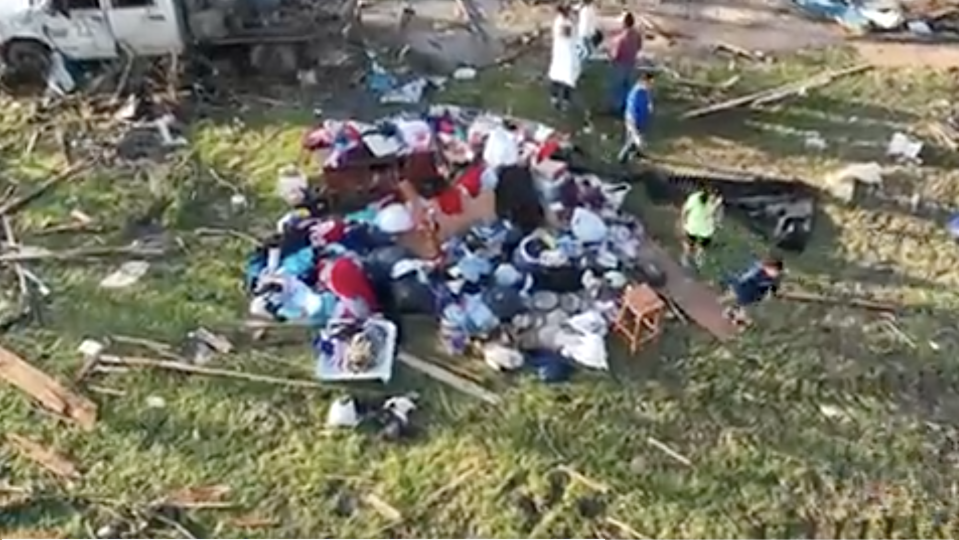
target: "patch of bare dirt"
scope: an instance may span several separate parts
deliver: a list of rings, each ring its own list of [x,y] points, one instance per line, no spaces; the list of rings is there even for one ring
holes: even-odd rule
[[[879,66],[888,67],[921,67],[945,70],[959,68],[959,44],[953,43],[926,43],[892,42],[862,40],[853,42],[852,45],[865,60]]]

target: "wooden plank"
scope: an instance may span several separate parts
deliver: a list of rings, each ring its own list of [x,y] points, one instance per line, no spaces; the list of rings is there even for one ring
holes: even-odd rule
[[[502,403],[501,396],[474,382],[459,376],[431,362],[419,358],[406,352],[400,351],[396,358],[402,363],[432,378],[449,385],[463,392],[492,405],[498,405]]]
[[[664,249],[651,239],[646,237],[639,254],[640,260],[652,262],[666,275],[666,283],[657,291],[676,303],[691,320],[721,341],[728,341],[739,335],[739,329],[726,318],[717,293],[706,285],[692,278]]]
[[[30,364],[14,353],[0,345],[0,378],[19,388],[24,392],[35,399],[48,409],[71,419],[85,429],[90,430],[94,427],[97,417],[97,405],[86,397],[79,395],[68,390],[48,375]]]
[[[14,433],[7,433],[6,437],[8,442],[22,455],[48,471],[62,478],[69,480],[78,480],[81,475],[75,464],[63,455],[32,440]]]

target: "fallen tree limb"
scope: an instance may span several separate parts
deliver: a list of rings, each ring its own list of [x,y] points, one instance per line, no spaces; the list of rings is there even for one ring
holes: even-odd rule
[[[213,377],[220,377],[292,387],[321,389],[327,386],[315,381],[304,379],[291,379],[229,370],[205,367],[173,361],[138,357],[132,357],[108,355],[104,355],[99,358],[100,363],[115,366],[149,368],[180,372]]]
[[[14,353],[0,346],[0,377],[29,395],[51,411],[58,414],[69,418],[88,431],[94,427],[97,417],[97,405],[87,398],[69,391],[45,373],[36,368]]]
[[[681,118],[686,119],[695,118],[740,107],[766,104],[784,99],[792,95],[800,93],[826,85],[842,77],[848,76],[866,71],[872,68],[873,64],[859,64],[852,66],[826,71],[805,79],[788,83],[777,87],[734,98],[718,103],[697,108],[684,113]]]
[[[32,190],[25,194],[7,201],[0,207],[0,215],[9,215],[14,214],[36,199],[40,197],[53,188],[92,166],[95,161],[89,160],[85,160],[72,165],[64,171],[49,178]]]

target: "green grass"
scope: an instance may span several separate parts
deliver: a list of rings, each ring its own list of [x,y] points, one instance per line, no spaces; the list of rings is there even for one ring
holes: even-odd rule
[[[617,353],[610,375],[581,373],[571,383],[553,388],[524,377],[489,383],[506,392],[506,404],[495,410],[401,368],[388,391],[421,391],[422,438],[400,446],[385,445],[360,432],[328,432],[323,424],[327,405],[345,389],[307,391],[155,372],[98,375],[96,384],[124,391],[123,397],[94,394],[102,415],[95,432],[83,432],[43,414],[8,385],[0,386],[0,429],[35,438],[75,459],[85,476],[67,487],[4,447],[0,483],[33,488],[34,498],[0,510],[0,534],[86,535],[108,522],[110,511],[140,505],[183,487],[216,484],[229,485],[237,510],[193,511],[183,518],[198,536],[361,537],[629,537],[610,517],[649,537],[955,537],[954,507],[959,340],[936,335],[955,325],[959,252],[935,221],[886,205],[847,207],[829,203],[808,253],[788,261],[790,281],[808,288],[864,294],[910,306],[899,324],[915,339],[916,349],[890,338],[868,313],[773,302],[759,308],[756,327],[735,344],[721,348],[698,329],[672,323],[658,344],[634,358]],[[155,220],[174,249],[131,289],[109,292],[96,285],[119,262],[31,264],[55,291],[43,326],[19,327],[3,336],[3,343],[46,371],[69,381],[81,363],[75,350],[82,338],[124,334],[178,343],[197,324],[226,331],[246,312],[239,280],[246,245],[240,239],[198,236],[191,231],[200,226],[252,230],[269,228],[280,209],[271,192],[277,166],[295,160],[308,113],[271,110],[237,124],[201,122],[192,127],[193,156],[150,185],[132,174],[101,171],[35,202],[15,220],[22,243],[51,246],[121,243],[138,231],[159,197],[173,201]],[[762,111],[737,111],[686,123],[674,118],[707,97],[664,78],[659,84],[655,151],[661,155],[818,181],[824,173],[852,160],[880,160],[890,134],[928,120],[953,93],[951,78],[933,73],[875,71],[843,80]],[[450,88],[444,100],[489,107],[577,128],[581,119],[558,119],[548,109],[537,66],[516,66]],[[729,96],[779,84],[851,59],[838,52],[757,65],[677,65],[686,80],[719,81],[741,74]],[[7,104],[3,107],[3,179],[32,183],[60,158],[51,139],[24,157],[28,110]],[[296,377],[310,377],[312,366],[307,341],[242,348],[216,366]],[[959,178],[948,155],[940,150],[925,168],[899,173],[888,185],[951,206],[959,202]],[[740,264],[764,244],[731,222],[707,271],[712,276]],[[72,209],[82,209],[112,233],[41,238],[32,233],[45,223],[66,221]],[[608,156],[615,150],[620,132],[615,121],[596,118],[592,133],[576,130],[588,148]],[[649,207],[639,193],[632,202],[658,237],[671,241],[674,210]],[[812,152],[782,126],[820,132],[831,144],[825,152]],[[232,189],[213,181],[206,168],[213,167],[252,201],[243,213],[229,209]],[[372,492],[402,512],[404,523],[391,523],[361,499]],[[609,489],[604,492],[552,471],[563,463]],[[232,520],[246,514],[276,520],[271,527],[244,530]],[[687,467],[648,443],[652,436],[692,461]],[[587,100],[599,100],[601,84],[594,77],[585,82]],[[149,408],[151,396],[163,397],[165,408]],[[435,495],[467,470],[467,480]],[[7,275],[4,290],[16,290],[15,279]],[[521,509],[531,499],[539,511]]]

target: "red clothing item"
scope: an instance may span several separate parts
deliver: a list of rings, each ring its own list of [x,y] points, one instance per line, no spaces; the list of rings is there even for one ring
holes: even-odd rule
[[[340,257],[332,261],[322,260],[318,264],[319,281],[334,294],[343,299],[352,301],[361,300],[368,306],[372,313],[379,310],[376,296],[373,287],[359,263],[349,257]]]
[[[474,164],[465,170],[456,183],[458,185],[462,187],[470,197],[477,197],[480,193],[482,186],[481,178],[485,168],[482,164]]]
[[[441,192],[435,199],[436,202],[442,212],[447,215],[457,215],[463,212],[463,199],[464,194],[462,189],[457,185],[453,185]]]
[[[633,66],[636,62],[636,58],[642,48],[643,40],[642,36],[635,28],[621,29],[613,38],[611,49],[611,53],[612,61],[616,64],[629,66]]]

